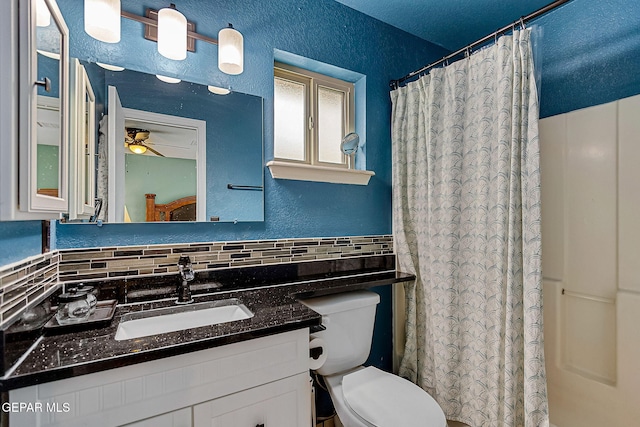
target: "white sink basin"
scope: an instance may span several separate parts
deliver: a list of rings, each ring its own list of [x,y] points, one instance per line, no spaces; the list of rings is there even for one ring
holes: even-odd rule
[[[128,313],[123,316],[118,327],[115,337],[117,341],[137,338],[187,329],[212,325],[245,319],[253,317],[253,313],[237,299],[222,300],[150,310],[139,312]]]

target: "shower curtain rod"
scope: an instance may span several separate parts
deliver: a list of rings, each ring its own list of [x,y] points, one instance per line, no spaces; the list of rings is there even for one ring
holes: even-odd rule
[[[390,86],[392,90],[396,89],[405,81],[453,58],[465,52],[469,54],[472,48],[485,43],[491,39],[506,32],[510,29],[515,29],[515,26],[519,25],[522,27],[529,21],[547,13],[556,8],[573,0],[557,0],[523,17],[504,27],[499,29],[476,41],[438,60],[410,73],[399,79],[390,81]]]

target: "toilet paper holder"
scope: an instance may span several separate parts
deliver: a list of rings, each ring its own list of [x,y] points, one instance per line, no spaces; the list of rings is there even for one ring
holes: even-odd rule
[[[324,351],[322,347],[315,347],[309,349],[309,353],[310,357],[316,360],[322,355]]]
[[[318,324],[320,325],[315,325],[310,327],[310,333],[312,334],[318,332],[320,332],[326,330],[326,326],[322,325],[324,324]]]

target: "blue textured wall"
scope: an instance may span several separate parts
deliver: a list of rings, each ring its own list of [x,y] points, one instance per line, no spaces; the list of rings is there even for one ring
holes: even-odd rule
[[[540,117],[546,117],[600,104],[635,95],[640,94],[640,0],[574,0],[536,20],[535,24],[543,29],[539,52],[542,74],[540,108]]]
[[[41,54],[37,54],[37,68],[38,70],[37,75],[40,80],[46,77],[50,79],[50,90],[48,93],[43,86],[38,86],[37,91],[38,95],[58,98],[60,86],[59,81],[59,61],[45,56]]]
[[[41,253],[42,240],[41,221],[16,221],[14,222],[0,222],[0,267],[23,259]]]
[[[273,180],[265,168],[265,221],[261,223],[217,224],[107,224],[102,227],[91,225],[61,225],[56,229],[58,248],[132,244],[292,237],[378,234],[391,233],[390,104],[388,90],[388,81],[428,60],[445,55],[444,50],[364,15],[331,0],[308,0],[304,1],[276,0],[267,2],[256,0],[234,0],[222,2],[180,1],[176,7],[197,24],[197,32],[215,37],[218,31],[230,22],[243,33],[245,45],[245,72],[238,76],[228,76],[217,70],[217,47],[197,41],[197,52],[188,54],[186,61],[170,61],[158,55],[156,44],[142,39],[142,24],[122,19],[122,42],[112,45],[93,40],[83,32],[83,11],[80,2],[73,0],[58,0],[72,34],[71,55],[79,58],[121,65],[131,69],[179,77],[197,83],[231,87],[242,92],[264,97],[264,124],[265,160],[273,159],[273,70],[274,48],[354,71],[366,75],[367,149],[367,167],[377,173],[368,186],[360,186],[280,180]],[[165,1],[123,1],[123,9],[143,15],[145,7],[159,8],[166,6]]]

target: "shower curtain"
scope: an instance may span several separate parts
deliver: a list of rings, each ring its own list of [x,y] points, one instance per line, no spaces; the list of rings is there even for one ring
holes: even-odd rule
[[[448,419],[460,421],[475,427],[521,426],[530,427],[549,426],[543,348],[540,217],[540,192],[537,97],[530,43],[530,29],[499,38],[495,44],[444,68],[434,69],[427,75],[392,92],[393,198],[394,231],[399,268],[417,275],[416,281],[405,285],[407,316],[406,348],[399,374],[412,380],[430,393],[442,407]]]

